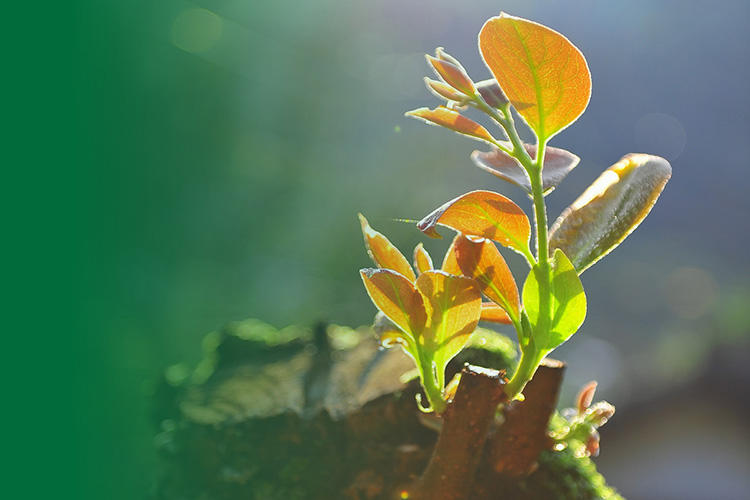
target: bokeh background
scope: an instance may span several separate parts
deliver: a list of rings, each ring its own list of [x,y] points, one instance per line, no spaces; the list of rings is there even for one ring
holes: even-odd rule
[[[563,33],[586,54],[593,77],[593,94],[587,113],[551,143],[581,156],[581,163],[547,200],[553,220],[599,173],[628,152],[648,152],[666,157],[673,164],[673,177],[652,214],[616,251],[583,275],[590,311],[582,330],[555,355],[569,362],[563,405],[570,404],[577,388],[593,378],[600,382],[598,395],[616,405],[619,413],[602,431],[601,472],[630,500],[746,499],[750,490],[750,430],[746,416],[750,403],[750,196],[750,93],[750,4],[744,1],[633,0],[629,2],[484,0],[275,0],[135,1],[91,3],[87,22],[79,24],[86,65],[78,90],[94,109],[83,146],[91,207],[87,212],[85,311],[78,346],[80,376],[77,469],[82,498],[146,499],[155,474],[151,393],[154,381],[169,366],[175,375],[191,369],[201,360],[201,338],[229,321],[255,317],[277,327],[323,321],[354,326],[370,323],[374,311],[356,271],[369,265],[355,216],[359,211],[406,252],[424,238],[414,226],[394,219],[418,219],[447,200],[473,188],[499,190],[528,208],[521,192],[472,166],[468,154],[484,145],[404,117],[405,110],[438,104],[421,82],[429,72],[423,56],[440,46],[462,61],[475,81],[490,77],[477,52],[476,36],[484,21],[501,10],[537,21]],[[427,248],[439,256],[448,242],[426,241]],[[515,255],[506,255],[513,269],[524,269]]]

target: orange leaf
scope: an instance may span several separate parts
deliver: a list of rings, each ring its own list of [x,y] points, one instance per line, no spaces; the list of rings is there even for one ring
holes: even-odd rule
[[[582,53],[564,36],[549,28],[528,20],[501,13],[487,21],[480,32],[479,39],[480,51],[484,60],[512,104],[542,142],[547,140],[576,120],[587,107],[591,93],[591,77],[586,61]]]
[[[413,283],[400,274],[388,269],[362,269],[360,273],[368,294],[375,305],[385,316],[407,334],[412,342],[422,334],[428,319],[423,297]]]
[[[463,275],[456,259],[455,247],[457,240],[463,235],[457,234],[454,238],[446,252],[443,262],[440,269],[449,274],[458,276]],[[436,232],[434,233],[439,237]]]
[[[455,199],[448,202],[428,215],[417,224],[418,228],[429,236],[440,238],[435,228],[438,224],[449,227],[464,234],[487,238],[513,249],[526,256],[530,255],[529,244],[531,230],[529,220],[521,208],[507,198],[497,193],[479,190],[467,193]]]
[[[483,302],[481,312],[480,321],[507,324],[511,324],[512,322],[509,316],[505,310],[497,304],[493,302]]]
[[[417,279],[417,288],[427,300],[430,317],[428,321],[429,327],[425,332],[427,345],[432,342],[436,343],[435,360],[439,368],[456,355],[466,344],[477,326],[481,312],[481,293],[474,280],[464,277],[452,276],[442,271],[431,270],[424,273]]]
[[[461,64],[454,58],[443,51],[442,48],[437,48],[436,53],[437,57],[427,55],[426,57],[428,62],[433,68],[437,75],[453,88],[467,95],[474,95],[476,91],[474,84]]]
[[[474,278],[483,294],[496,303],[503,307],[514,321],[518,321],[520,309],[520,299],[516,283],[505,261],[495,245],[491,241],[483,239],[478,241],[473,241],[465,237],[460,237],[456,243],[456,254],[458,263],[464,275]]]
[[[416,276],[407,259],[384,235],[372,229],[364,216],[359,213],[359,217],[368,253],[373,261],[378,267],[395,271],[401,274],[412,282],[416,280]]]
[[[424,248],[423,244],[419,243],[415,248],[414,253],[414,265],[417,270],[420,274],[432,269],[433,269],[433,263],[431,258],[428,252]]]
[[[492,144],[496,142],[487,129],[472,120],[465,117],[453,110],[441,106],[433,110],[426,108],[420,108],[406,113],[407,116],[412,116],[422,120],[454,131]]]
[[[461,102],[468,98],[460,93],[448,84],[425,77],[424,80],[429,90],[438,97],[451,101]]]

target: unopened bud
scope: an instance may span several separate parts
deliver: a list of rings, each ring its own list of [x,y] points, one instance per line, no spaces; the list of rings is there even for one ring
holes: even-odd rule
[[[583,386],[583,387],[579,392],[576,398],[576,407],[579,413],[583,414],[587,410],[591,404],[596,391],[597,385],[598,385],[596,381],[592,381]]]
[[[586,453],[590,456],[596,457],[599,453],[600,449],[600,438],[599,433],[594,429],[587,440],[586,445]]]
[[[437,48],[436,53],[437,57],[427,55],[426,57],[428,62],[432,67],[438,76],[446,83],[455,89],[469,96],[476,94],[476,89],[473,82],[469,77],[462,65],[454,58],[443,51],[442,48]]]
[[[457,91],[451,86],[445,83],[425,77],[424,80],[429,90],[438,97],[445,99],[449,101],[462,102],[468,98],[464,94]]]
[[[588,409],[586,418],[590,423],[596,427],[600,427],[605,424],[615,414],[615,407],[606,401],[599,401]]]
[[[489,79],[476,83],[476,89],[487,104],[492,107],[498,109],[507,104],[508,100],[504,94],[501,88],[495,79]]]

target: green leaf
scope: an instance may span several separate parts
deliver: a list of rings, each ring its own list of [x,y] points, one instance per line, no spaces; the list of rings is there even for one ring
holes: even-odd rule
[[[406,113],[407,116],[411,116],[422,120],[428,123],[443,127],[461,134],[493,144],[497,142],[485,127],[461,115],[456,111],[441,106],[433,110],[426,108],[420,108]]]
[[[549,239],[550,248],[563,250],[570,258],[578,272],[581,273],[615,248],[638,226],[649,213],[670,177],[672,169],[667,160],[656,156],[641,154],[632,154],[624,157],[617,163],[605,171],[575,202],[564,211],[551,228]]]
[[[586,297],[578,275],[571,262],[562,251],[556,250],[551,263],[552,269],[549,293],[549,310],[546,315],[541,309],[541,294],[545,292],[540,284],[544,282],[543,270],[537,265],[533,267],[524,285],[522,294],[524,306],[533,332],[535,344],[541,351],[549,352],[564,342],[578,330],[586,317]]]
[[[431,270],[423,273],[417,280],[417,288],[425,298],[429,314],[428,325],[424,333],[424,349],[435,353],[433,358],[436,362],[438,370],[444,370],[444,364],[454,357],[466,344],[477,326],[481,313],[481,293],[474,280],[464,277],[453,276],[438,270]],[[434,350],[429,348],[434,345]]]
[[[489,152],[477,151],[472,152],[471,158],[478,167],[489,172],[498,177],[520,187],[530,194],[533,193],[528,175],[515,159],[511,157],[501,150],[495,149]],[[543,189],[545,195],[551,193],[555,188],[580,161],[579,157],[563,149],[551,147],[546,147],[542,174]],[[536,157],[537,145],[523,144],[531,159]]]
[[[564,36],[549,28],[528,20],[501,13],[500,16],[489,19],[480,31],[479,40],[480,51],[484,60],[505,94],[517,111],[536,134],[540,142],[544,142],[575,121],[587,107],[591,93],[591,80],[589,70],[583,54]]]
[[[418,228],[430,237],[441,238],[435,228],[439,224],[450,228],[463,234],[487,238],[513,249],[526,256],[530,255],[529,245],[530,235],[530,222],[522,209],[509,199],[497,193],[479,190],[470,192],[451,200],[428,215],[417,224]]]

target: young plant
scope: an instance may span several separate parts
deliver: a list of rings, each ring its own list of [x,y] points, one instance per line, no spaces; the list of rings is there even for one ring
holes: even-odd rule
[[[578,157],[568,151],[547,146],[551,139],[575,121],[586,110],[591,94],[591,79],[585,57],[567,38],[545,26],[503,13],[486,21],[479,34],[479,53],[495,78],[474,83],[460,63],[440,48],[426,59],[440,80],[425,79],[428,89],[448,103],[435,109],[421,108],[406,114],[491,145],[490,151],[476,151],[470,156],[477,166],[523,189],[532,200],[533,223],[522,209],[507,197],[491,191],[471,191],[442,205],[416,224],[427,236],[440,238],[436,226],[448,227],[457,233],[439,269],[434,269],[431,258],[420,244],[415,250],[415,269],[397,249],[361,217],[363,231],[370,255],[378,268],[360,271],[367,291],[380,313],[376,326],[384,346],[400,345],[415,361],[431,410],[441,413],[447,405],[444,375],[446,363],[464,347],[480,319],[511,324],[516,331],[521,355],[517,368],[504,388],[508,398],[517,398],[544,358],[579,329],[586,315],[586,298],[579,275],[621,243],[648,214],[671,175],[671,167],[665,159],[645,154],[629,154],[608,169],[549,227],[544,199],[580,161]],[[523,256],[530,269],[520,292],[496,243]],[[497,136],[462,113],[470,107],[483,113],[500,129]],[[529,126],[537,141],[533,144],[523,143],[516,128],[513,111]]]

